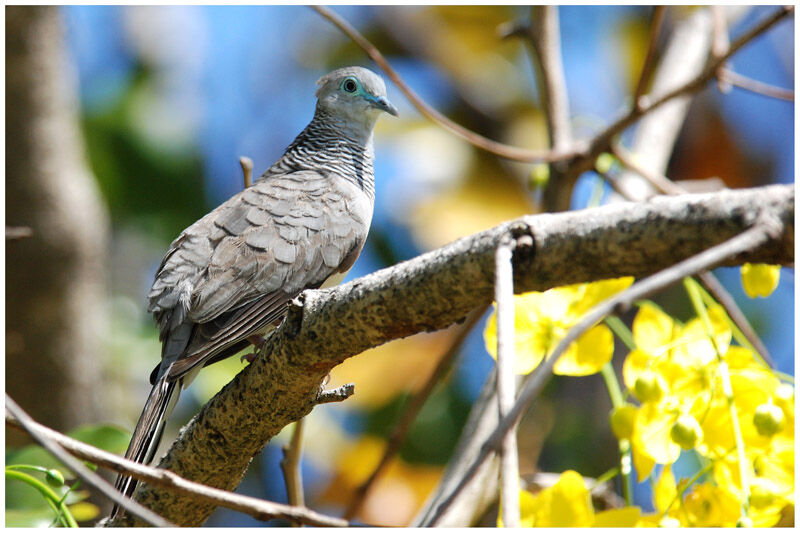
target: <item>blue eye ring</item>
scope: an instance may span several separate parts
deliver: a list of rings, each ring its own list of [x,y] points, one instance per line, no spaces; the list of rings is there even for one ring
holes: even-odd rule
[[[345,92],[350,93],[355,93],[358,89],[358,84],[356,80],[351,77],[347,77],[342,83],[341,87]]]

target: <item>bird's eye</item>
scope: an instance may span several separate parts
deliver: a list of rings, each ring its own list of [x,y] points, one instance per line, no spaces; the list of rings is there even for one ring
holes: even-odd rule
[[[344,81],[344,82],[342,86],[345,91],[349,93],[354,93],[357,89],[357,85],[356,83],[353,79],[349,78]]]

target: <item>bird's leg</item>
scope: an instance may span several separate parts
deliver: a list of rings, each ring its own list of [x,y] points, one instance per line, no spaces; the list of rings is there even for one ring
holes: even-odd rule
[[[262,349],[266,342],[266,339],[260,335],[252,335],[246,338],[255,347],[253,352],[241,356],[241,361],[247,360],[251,364],[255,358],[260,354]]]

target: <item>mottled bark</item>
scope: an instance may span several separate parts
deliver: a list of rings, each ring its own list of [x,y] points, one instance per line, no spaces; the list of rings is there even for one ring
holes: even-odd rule
[[[101,344],[104,327],[105,259],[108,219],[94,180],[86,167],[78,121],[76,90],[64,44],[59,10],[54,7],[14,6],[6,8],[6,226],[31,228],[32,236],[6,241],[6,391],[40,422],[60,430],[73,429],[77,424],[103,420],[104,414]],[[18,441],[20,433],[8,433],[9,444]]]
[[[784,235],[727,263],[740,264],[745,261],[788,264],[794,261],[794,186],[774,186],[762,188],[675,197],[658,197],[647,203],[627,203],[574,212],[523,217],[336,288],[305,292],[291,304],[287,319],[267,343],[265,352],[220,391],[184,429],[159,465],[187,478],[216,487],[232,489],[238,485],[253,456],[285,426],[312,411],[326,374],[340,362],[367,349],[415,333],[440,329],[464,318],[472,309],[489,304],[493,295],[494,249],[509,233],[517,240],[514,256],[514,291],[543,290],[554,286],[627,275],[642,276],[649,275],[736,235],[751,225],[760,213],[768,212],[784,222]],[[213,510],[213,506],[146,485],[135,498],[171,521],[187,526],[202,524]],[[113,525],[133,524],[122,519]]]

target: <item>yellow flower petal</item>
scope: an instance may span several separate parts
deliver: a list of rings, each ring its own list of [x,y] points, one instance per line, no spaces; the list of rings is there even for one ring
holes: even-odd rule
[[[525,509],[524,515],[533,517],[532,525],[536,527],[590,527],[594,521],[594,513],[591,503],[589,491],[584,482],[583,478],[577,472],[570,470],[562,473],[557,482],[551,487],[544,489],[535,495],[531,505]]]
[[[554,373],[559,375],[582,376],[594,374],[600,371],[604,365],[612,359],[614,348],[614,341],[612,332],[605,325],[601,324],[594,327],[577,339],[559,359],[554,366]]]
[[[730,345],[732,333],[724,311],[719,305],[708,308],[708,314],[714,334],[714,343],[710,339],[705,325],[702,319],[698,317],[686,324],[675,341],[677,347],[672,353],[673,361],[682,366],[693,368],[703,367],[716,360],[719,350],[719,355],[725,355]]]
[[[635,343],[637,348],[655,355],[659,353],[665,345],[669,344],[673,337],[673,332],[675,325],[672,317],[665,313],[655,305],[648,301],[640,306],[632,325],[632,331]]]
[[[740,516],[741,506],[737,497],[723,488],[704,483],[694,485],[691,491],[685,498],[684,506],[690,525],[701,527],[734,527]]]
[[[767,297],[774,291],[778,284],[780,276],[780,266],[776,265],[745,263],[741,268],[741,276],[743,288],[745,292],[750,298],[763,297]]]
[[[639,447],[634,446],[632,449],[632,455],[633,463],[637,473],[637,481],[640,482],[644,481],[650,474],[656,462],[650,457],[644,454]]]
[[[563,298],[563,296],[545,296],[545,293],[532,292],[514,297],[515,308],[514,316],[515,330],[514,341],[515,359],[514,370],[516,374],[522,375],[530,373],[542,360],[545,354],[550,351],[565,333],[562,325],[549,314],[548,310],[559,306],[553,302]],[[496,359],[496,311],[488,318],[484,333],[485,348],[490,355]],[[548,293],[559,289],[551,289]],[[562,307],[566,310],[566,303]]]
[[[660,513],[664,513],[668,509],[672,510],[673,507],[678,507],[672,505],[677,493],[676,482],[670,465],[666,465],[653,489],[653,500],[656,510]]]
[[[628,353],[623,364],[622,373],[624,383],[629,390],[633,390],[637,379],[643,372],[648,371],[654,359],[647,351],[636,349]]]
[[[676,461],[680,454],[680,446],[673,441],[670,436],[671,429],[677,417],[674,413],[666,412],[656,403],[647,403],[638,410],[631,441],[634,449],[647,456],[657,463],[662,464],[670,464]]]
[[[635,277],[623,277],[621,278],[605,280],[579,285],[582,289],[578,299],[574,300],[569,308],[569,313],[574,323],[578,320],[594,306],[603,301],[628,288],[634,281]]]
[[[595,513],[595,521],[593,527],[635,527],[641,516],[641,509],[637,507],[625,507],[617,509],[611,509]]]

